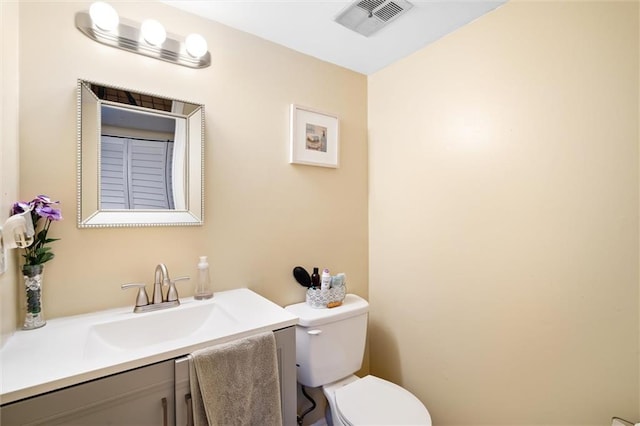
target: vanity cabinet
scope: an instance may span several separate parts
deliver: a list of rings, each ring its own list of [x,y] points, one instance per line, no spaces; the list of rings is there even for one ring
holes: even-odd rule
[[[156,426],[193,424],[190,409],[189,369],[187,357],[179,357],[73,386],[19,401],[0,407],[0,422],[3,426],[26,425],[75,425],[79,426],[116,425]],[[295,334],[294,327],[289,327],[275,331],[280,379],[283,422],[285,426],[296,424],[296,378],[295,355]]]

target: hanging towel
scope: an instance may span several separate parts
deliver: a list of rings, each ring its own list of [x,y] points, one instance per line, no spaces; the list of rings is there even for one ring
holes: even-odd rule
[[[275,338],[272,332],[267,332],[193,352],[190,364],[190,382],[195,426],[282,426],[279,378]]]

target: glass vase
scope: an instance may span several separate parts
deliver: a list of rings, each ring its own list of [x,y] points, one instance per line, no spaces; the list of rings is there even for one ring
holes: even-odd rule
[[[23,326],[23,330],[27,330],[36,329],[42,327],[46,324],[42,310],[42,284],[44,264],[38,264],[36,265],[23,265],[22,269],[26,294],[26,312]]]

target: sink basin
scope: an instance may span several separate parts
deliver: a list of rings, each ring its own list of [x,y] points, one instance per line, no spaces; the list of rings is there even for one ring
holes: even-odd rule
[[[85,355],[91,357],[104,351],[106,345],[113,350],[126,351],[149,347],[154,345],[165,344],[175,340],[186,339],[192,339],[201,334],[205,336],[212,335],[215,331],[222,332],[233,331],[239,323],[238,319],[224,308],[211,301],[192,301],[180,306],[152,312],[142,313],[128,313],[122,318],[91,325],[87,339],[87,344],[85,348]]]

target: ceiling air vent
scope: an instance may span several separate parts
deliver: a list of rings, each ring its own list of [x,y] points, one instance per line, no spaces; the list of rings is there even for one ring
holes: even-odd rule
[[[406,0],[361,0],[350,5],[341,12],[334,20],[344,26],[367,37],[384,27],[414,6]]]

